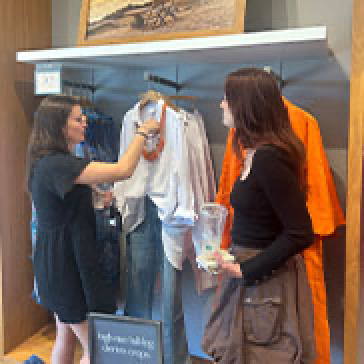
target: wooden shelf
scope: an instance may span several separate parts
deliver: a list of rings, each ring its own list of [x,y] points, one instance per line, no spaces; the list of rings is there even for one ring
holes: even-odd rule
[[[146,67],[168,64],[212,64],[217,63],[244,64],[282,60],[293,60],[310,59],[328,56],[329,52],[327,41],[327,33],[325,25],[318,27],[298,28],[282,30],[209,37],[139,43],[119,44],[96,46],[24,51],[17,52],[17,61],[34,64],[47,62],[60,63],[66,68],[111,67]]]

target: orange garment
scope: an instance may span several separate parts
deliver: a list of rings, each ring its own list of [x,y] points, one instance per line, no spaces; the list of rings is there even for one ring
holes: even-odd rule
[[[306,179],[308,189],[307,198],[307,206],[312,220],[315,237],[315,243],[303,252],[309,281],[313,295],[315,322],[315,333],[317,356],[315,364],[330,364],[330,337],[327,317],[326,294],[323,269],[322,248],[322,237],[333,234],[338,226],[345,224],[344,216],[337,197],[336,191],[328,162],[323,148],[322,141],[317,121],[309,114],[288,101],[284,100],[286,105],[293,130],[304,144],[306,151]],[[233,218],[233,210],[230,204],[230,195],[233,185],[241,173],[243,162],[237,158],[233,150],[232,142],[235,130],[230,128],[227,142],[216,202],[222,204],[228,208],[229,212],[222,239],[222,248],[227,249],[231,242],[230,232]]]

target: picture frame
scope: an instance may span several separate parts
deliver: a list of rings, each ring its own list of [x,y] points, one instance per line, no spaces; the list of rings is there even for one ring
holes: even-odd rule
[[[80,18],[78,45],[81,46],[119,43],[129,43],[211,36],[227,34],[236,34],[244,32],[244,24],[246,4],[246,0],[83,0]]]
[[[90,364],[114,364],[118,363],[131,364],[138,362],[142,362],[146,364],[164,364],[163,352],[162,325],[161,321],[136,318],[117,315],[94,313],[88,315],[89,336],[90,354]]]

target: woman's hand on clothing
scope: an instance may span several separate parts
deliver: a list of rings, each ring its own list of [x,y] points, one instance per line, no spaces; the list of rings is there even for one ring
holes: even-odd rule
[[[105,208],[109,208],[111,206],[113,199],[113,195],[112,191],[107,191],[103,192],[103,198],[104,206]]]
[[[92,185],[93,195],[93,202],[94,206],[96,209],[100,209],[109,208],[111,205],[113,201],[113,192],[110,190],[103,190],[96,185]]]
[[[147,136],[152,134],[157,135],[160,131],[160,123],[153,119],[149,119],[141,125],[130,144],[124,154],[120,156],[118,163],[90,162],[85,168],[76,180],[76,183],[89,185],[107,182],[114,182],[126,179],[132,175],[138,164],[140,158],[142,154]]]
[[[97,200],[102,200],[102,202],[103,208],[107,208],[111,206],[113,199],[113,194],[111,190],[105,191],[103,191],[96,186],[93,186],[94,192],[96,195]]]
[[[160,131],[160,123],[154,119],[150,119],[148,120],[139,126],[138,131],[141,131],[147,134],[158,134]]]
[[[218,270],[219,274],[223,274],[230,277],[235,278],[242,278],[243,276],[241,269],[240,264],[237,263],[227,262],[224,261],[221,254],[218,252],[214,252],[214,255],[216,260],[218,264]]]

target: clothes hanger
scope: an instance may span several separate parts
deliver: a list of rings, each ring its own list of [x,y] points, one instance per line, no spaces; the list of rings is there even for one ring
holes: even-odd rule
[[[148,103],[153,102],[155,103],[162,99],[167,105],[169,107],[175,111],[179,111],[178,107],[172,102],[171,97],[170,97],[159,92],[151,89],[140,95],[140,108],[143,109]]]
[[[184,95],[171,95],[168,97],[172,100],[174,100],[178,101],[178,100],[191,102],[192,104],[193,110],[196,110],[196,101],[200,100],[198,96]]]
[[[200,98],[196,96],[182,95],[170,95],[169,98],[173,100],[179,100],[195,102],[196,101]]]

